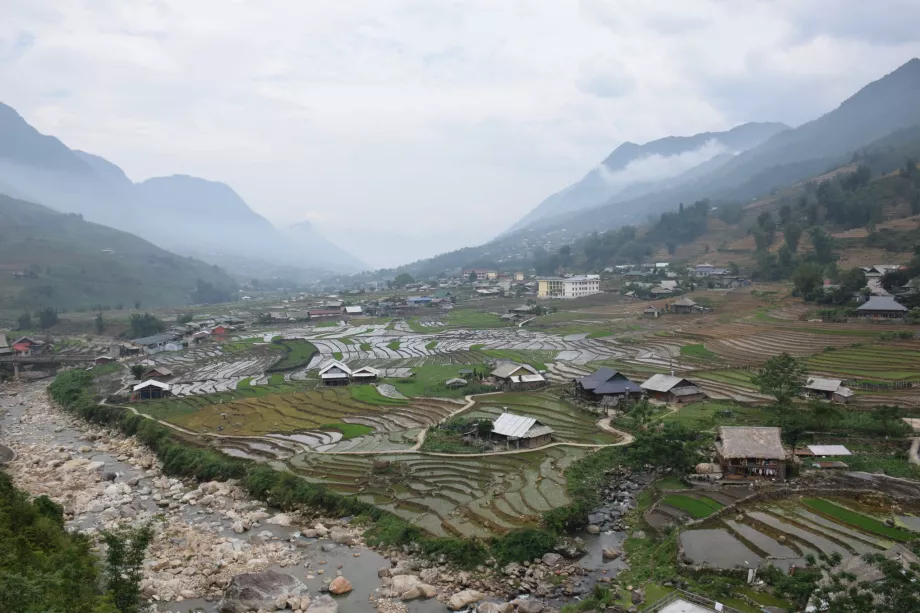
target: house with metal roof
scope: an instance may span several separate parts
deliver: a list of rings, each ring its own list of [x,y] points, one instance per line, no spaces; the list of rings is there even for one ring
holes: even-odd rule
[[[132,391],[132,400],[147,400],[164,398],[171,395],[171,385],[152,379],[133,386]]]
[[[521,388],[534,387],[538,387],[546,383],[545,377],[535,368],[527,364],[521,364],[513,362],[506,362],[499,365],[491,372],[491,376],[499,383],[507,387]]]
[[[576,391],[582,399],[591,402],[599,402],[607,396],[616,396],[628,399],[640,399],[643,393],[640,385],[632,381],[620,372],[607,367],[602,367],[595,372],[575,380]]]
[[[319,372],[319,376],[324,384],[333,386],[338,385],[347,385],[352,371],[344,364],[338,361],[333,360],[321,368]]]
[[[163,379],[167,379],[173,376],[173,371],[165,366],[156,366],[149,369],[144,373],[142,378],[145,380],[157,379],[155,380]]]
[[[353,306],[347,306],[343,307],[344,314],[354,316],[363,315],[363,307],[356,305]]]
[[[693,382],[687,379],[668,374],[655,374],[640,386],[650,398],[671,403],[686,403],[707,398],[706,394]]]
[[[906,307],[896,301],[894,297],[890,296],[871,296],[868,301],[856,308],[857,317],[864,319],[871,319],[875,320],[886,319],[904,319],[908,311]]]
[[[505,412],[495,419],[490,437],[494,440],[505,443],[507,448],[533,448],[542,446],[551,443],[553,432],[552,428],[541,423],[536,418],[523,416]]]
[[[351,379],[358,382],[368,382],[376,380],[379,375],[379,371],[376,369],[369,366],[364,366],[351,371]]]
[[[760,479],[777,480],[785,480],[787,455],[781,440],[781,429],[776,427],[738,427],[720,426],[715,443],[717,461],[722,469],[723,478],[729,480],[756,480]]]
[[[852,390],[843,385],[842,381],[838,379],[815,377],[809,377],[804,388],[806,395],[821,398],[830,401],[842,403],[847,403],[854,394]]]

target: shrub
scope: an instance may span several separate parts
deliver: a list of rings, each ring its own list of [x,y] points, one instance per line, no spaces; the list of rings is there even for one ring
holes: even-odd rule
[[[505,535],[494,540],[491,548],[493,554],[501,566],[513,562],[521,562],[540,557],[545,553],[552,550],[557,539],[556,535],[546,530],[528,529],[511,531]]]

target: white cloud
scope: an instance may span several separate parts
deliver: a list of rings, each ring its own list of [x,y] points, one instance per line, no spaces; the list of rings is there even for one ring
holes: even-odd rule
[[[864,4],[846,0],[847,10],[832,10],[828,0],[673,1],[606,0],[310,0],[69,0],[5,0],[0,28],[0,95],[39,129],[119,164],[134,179],[184,172],[230,183],[257,210],[279,224],[310,218],[345,246],[373,241],[349,230],[356,225],[403,236],[445,235],[444,250],[495,235],[549,194],[577,179],[619,143],[723,129],[751,119],[800,123],[832,108],[846,96],[920,52],[919,34],[891,15],[911,15],[913,4],[895,0]]]
[[[624,168],[613,172],[603,164],[596,165],[600,175],[606,183],[614,187],[624,187],[631,184],[651,182],[676,177],[693,168],[722,154],[731,153],[726,146],[715,139],[711,139],[697,149],[670,156],[666,156],[659,154],[650,154],[629,162]]]

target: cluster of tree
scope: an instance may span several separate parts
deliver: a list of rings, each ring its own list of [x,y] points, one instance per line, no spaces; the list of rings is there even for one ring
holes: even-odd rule
[[[132,314],[129,318],[128,322],[129,326],[128,330],[131,338],[138,338],[150,336],[160,333],[165,329],[165,324],[159,319],[149,313],[142,314]]]
[[[387,282],[388,288],[402,288],[407,285],[415,283],[415,279],[411,275],[407,273],[401,273],[392,280]]]
[[[51,611],[82,613],[139,613],[142,603],[140,589],[145,553],[153,534],[150,524],[137,528],[102,532],[101,536],[107,547],[105,563],[101,569],[93,549],[93,544],[85,535],[65,530],[62,507],[43,495],[32,500],[27,494],[15,488],[7,474],[0,471],[0,611],[7,613],[37,613]]]
[[[52,307],[45,307],[36,311],[33,319],[33,314],[29,312],[25,312],[18,317],[18,330],[31,330],[36,323],[43,330],[50,328],[59,322],[59,311]]]
[[[220,288],[200,278],[196,282],[196,288],[191,295],[191,301],[196,304],[214,304],[230,302],[234,301],[235,297],[233,291]]]

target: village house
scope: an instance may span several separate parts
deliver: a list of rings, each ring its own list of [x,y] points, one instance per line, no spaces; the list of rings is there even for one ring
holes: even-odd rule
[[[706,394],[700,390],[698,386],[690,380],[672,375],[656,374],[640,385],[641,389],[645,391],[649,398],[677,404],[692,402],[706,398]]]
[[[351,379],[359,383],[366,383],[374,381],[379,377],[379,371],[369,366],[364,366],[351,371]]]
[[[663,297],[670,296],[673,292],[673,290],[660,285],[653,287],[649,291],[649,296],[653,299],[658,299]]]
[[[553,431],[551,427],[544,425],[535,418],[517,415],[505,412],[494,420],[490,438],[495,441],[504,443],[507,448],[535,448],[549,444],[552,439]]]
[[[158,380],[168,379],[173,376],[173,372],[168,368],[164,366],[156,366],[149,369],[143,374],[142,379],[147,380],[153,379]]]
[[[643,310],[642,316],[648,318],[658,318],[662,310],[657,307],[650,304]]]
[[[413,297],[409,297],[406,302],[411,305],[416,306],[426,306],[432,302],[432,298],[429,296],[415,296]]]
[[[897,302],[892,296],[872,296],[867,302],[856,308],[857,316],[862,319],[878,320],[893,319],[904,319],[908,311],[907,307]]]
[[[363,307],[356,305],[350,306],[344,306],[342,311],[344,315],[351,316],[361,316],[363,313]]]
[[[841,380],[835,379],[816,377],[809,377],[804,388],[806,395],[838,403],[847,403],[855,393],[847,387],[843,385]]]
[[[164,398],[171,395],[171,385],[155,380],[149,380],[136,385],[132,389],[132,400],[150,400]]]
[[[717,462],[721,467],[723,479],[730,480],[747,480],[768,479],[781,481],[785,479],[787,455],[781,441],[781,429],[774,427],[735,427],[721,426],[718,430],[715,446]]]
[[[49,349],[49,345],[43,341],[26,337],[21,337],[21,338],[13,342],[11,346],[12,353],[22,356],[27,356],[46,353]]]
[[[517,389],[539,387],[547,382],[541,373],[533,367],[527,364],[520,364],[513,362],[508,362],[499,365],[491,372],[491,376],[500,384],[507,388],[512,388]]]
[[[525,276],[523,271],[515,271],[513,274],[513,280],[516,281],[524,281]]]
[[[445,386],[449,388],[457,388],[465,386],[467,383],[466,379],[455,377],[457,378],[452,378],[445,381]]]
[[[308,311],[309,320],[318,319],[338,318],[341,314],[341,310],[338,306],[334,308],[313,309]]]
[[[867,279],[876,279],[880,278],[889,272],[897,271],[901,269],[901,265],[890,265],[880,264],[867,267],[860,267],[866,275]]]
[[[94,360],[94,365],[103,365],[113,363],[117,360],[118,356],[117,350],[110,350],[110,351],[101,355],[97,356]]]
[[[320,378],[325,385],[336,386],[347,385],[352,371],[344,364],[337,361],[332,361],[320,369],[319,374]]]
[[[159,334],[146,337],[138,338],[131,341],[136,345],[142,347],[142,351],[148,354],[152,354],[168,350],[166,346],[172,344],[173,338],[170,334]]]
[[[601,403],[607,398],[618,401],[622,399],[633,400],[639,400],[642,396],[641,387],[621,373],[608,367],[602,367],[593,373],[575,380],[576,393],[585,401]],[[612,404],[608,400],[607,405]]]
[[[687,314],[691,313],[695,310],[701,310],[698,304],[689,298],[683,297],[670,304],[671,312],[682,314]]]
[[[600,280],[598,275],[577,275],[569,277],[546,277],[538,279],[538,298],[555,298],[572,299],[594,294],[600,293]]]
[[[210,333],[217,336],[224,336],[228,334],[231,330],[229,326],[222,324],[216,326],[211,329]]]

